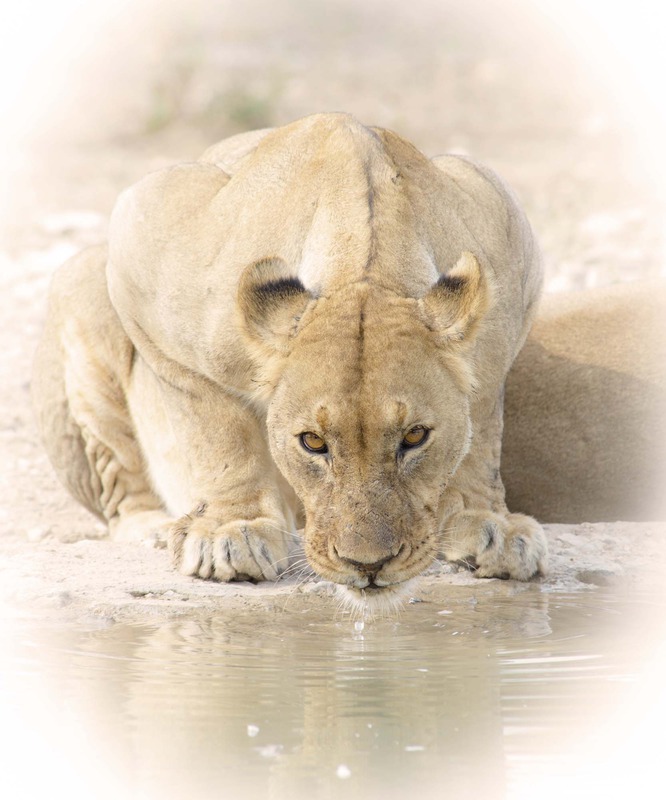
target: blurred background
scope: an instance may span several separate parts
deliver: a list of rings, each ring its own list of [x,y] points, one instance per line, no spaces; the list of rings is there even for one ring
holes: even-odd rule
[[[195,159],[208,144],[242,130],[282,124],[315,111],[352,111],[362,122],[393,128],[429,155],[450,151],[467,153],[497,169],[519,191],[546,255],[548,291],[594,286],[658,274],[663,268],[663,93],[659,85],[664,59],[658,29],[646,0],[606,4],[593,0],[301,0],[55,0],[28,0],[3,11],[0,93],[2,120],[2,276],[30,282],[38,295],[55,263],[83,244],[103,238],[107,216],[119,191],[149,171],[174,161]],[[37,250],[17,270],[17,255]]]

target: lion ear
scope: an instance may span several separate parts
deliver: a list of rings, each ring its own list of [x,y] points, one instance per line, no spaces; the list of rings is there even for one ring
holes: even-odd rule
[[[275,257],[258,261],[246,268],[241,277],[238,290],[238,304],[244,329],[252,339],[273,349],[283,351],[287,349],[289,340],[294,334],[301,317],[310,301],[314,298],[297,277],[289,277],[287,265],[282,259]]]
[[[495,291],[494,281],[487,271],[482,269],[474,255],[469,252],[464,251],[455,266],[446,274],[442,276],[421,301],[428,317],[445,341],[471,341],[476,333],[479,322],[489,310],[493,302]]]

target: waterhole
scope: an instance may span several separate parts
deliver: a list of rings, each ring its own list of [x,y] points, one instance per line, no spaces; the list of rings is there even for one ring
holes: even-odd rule
[[[198,798],[456,798],[639,797],[638,784],[659,761],[660,736],[650,727],[666,710],[663,689],[663,600],[652,595],[600,588],[573,594],[527,591],[511,598],[454,592],[446,603],[415,603],[391,619],[361,621],[315,609],[261,615],[255,611],[184,617],[153,625],[94,620],[68,625],[5,617],[0,661],[2,750],[4,797]]]

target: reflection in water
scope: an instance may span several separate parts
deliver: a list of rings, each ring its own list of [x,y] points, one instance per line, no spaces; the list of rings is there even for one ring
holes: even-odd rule
[[[347,618],[327,619],[319,609],[297,613],[240,613],[173,620],[155,626],[119,624],[93,629],[21,623],[2,652],[0,671],[11,713],[0,725],[0,733],[15,735],[14,750],[26,747],[18,733],[7,730],[10,719],[30,726],[29,755],[39,754],[37,728],[51,737],[44,748],[59,765],[21,772],[26,798],[38,777],[53,786],[84,784],[81,795],[153,798],[339,798],[404,798],[412,796],[470,798],[530,797],[536,779],[574,773],[584,753],[593,753],[614,719],[636,694],[638,676],[658,643],[660,605],[651,598],[628,598],[606,591],[567,595],[528,590],[512,598],[452,592],[448,605],[416,604],[394,619],[355,624]],[[73,742],[84,754],[72,755]],[[622,744],[621,731],[612,734]]]

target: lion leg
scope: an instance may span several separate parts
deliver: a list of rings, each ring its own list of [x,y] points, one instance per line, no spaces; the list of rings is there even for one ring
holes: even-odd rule
[[[35,357],[32,392],[37,422],[45,447],[59,479],[75,498],[89,510],[107,523],[112,537],[127,540],[146,540],[156,544],[165,539],[165,526],[170,520],[160,500],[150,486],[126,401],[125,391],[132,369],[134,350],[123,330],[108,298],[105,275],[106,250],[100,247],[86,250],[62,266],[53,280],[45,329]]]
[[[290,544],[296,535],[295,517],[289,489],[277,471],[268,450],[263,422],[243,400],[201,377],[195,390],[184,392],[168,384],[161,384],[161,394],[174,438],[175,449],[193,501],[191,510],[183,515],[171,529],[168,543],[176,567],[184,574],[224,581],[249,579],[258,580],[274,580],[288,565]],[[148,458],[152,462],[152,445],[147,445]]]
[[[537,521],[526,515],[509,513],[505,504],[505,493],[500,473],[503,397],[503,388],[495,400],[477,402],[472,410],[472,421],[474,436],[470,449],[445,491],[440,509],[442,516],[442,553],[447,560],[464,563],[474,568],[478,577],[499,577],[526,580],[545,571],[547,560],[547,546],[544,531]]]

